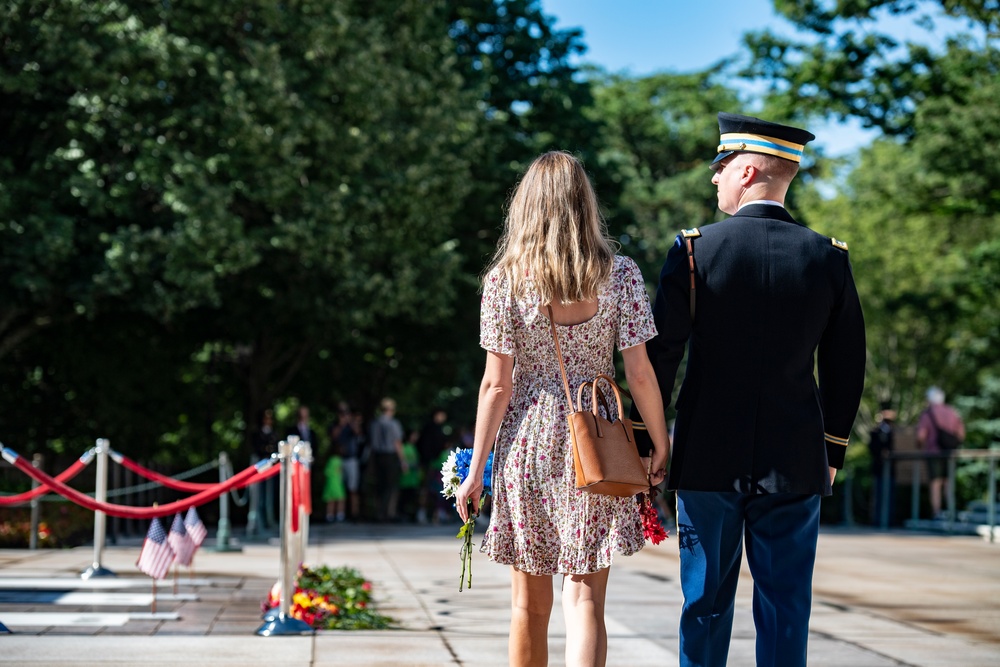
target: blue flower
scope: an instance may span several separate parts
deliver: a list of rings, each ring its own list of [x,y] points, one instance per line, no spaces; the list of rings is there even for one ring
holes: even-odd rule
[[[467,478],[472,460],[473,452],[473,448],[460,448],[455,450],[455,472],[461,484]],[[488,457],[483,476],[483,493],[488,495],[491,494],[492,467],[493,461],[493,452],[491,451]]]

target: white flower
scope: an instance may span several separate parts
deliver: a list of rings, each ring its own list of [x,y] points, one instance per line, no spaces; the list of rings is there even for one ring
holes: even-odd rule
[[[441,469],[443,488],[441,493],[444,497],[449,498],[455,497],[458,489],[462,481],[458,476],[457,467],[457,450],[452,450],[449,454]]]

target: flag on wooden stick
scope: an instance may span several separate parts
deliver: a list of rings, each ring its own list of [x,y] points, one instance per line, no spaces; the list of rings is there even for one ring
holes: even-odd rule
[[[158,518],[152,520],[136,564],[140,571],[155,579],[164,579],[175,557],[174,552],[167,539],[167,535]]]
[[[184,520],[184,524],[188,534],[197,547],[201,545],[207,536],[207,530],[200,518],[195,508],[192,505],[188,510]]]
[[[176,513],[168,535],[167,540],[175,554],[176,563],[186,566],[190,566],[195,551],[197,546],[188,534],[185,527],[184,521],[179,513]]]

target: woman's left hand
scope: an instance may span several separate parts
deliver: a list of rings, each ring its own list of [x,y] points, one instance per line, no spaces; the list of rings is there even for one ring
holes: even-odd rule
[[[666,476],[666,467],[669,456],[670,442],[668,437],[666,445],[655,449],[652,453],[651,459],[647,464],[649,472],[650,483],[654,486],[662,482]]]
[[[656,470],[652,470],[649,475],[650,486],[656,486],[663,482],[666,476],[666,469],[658,469]]]

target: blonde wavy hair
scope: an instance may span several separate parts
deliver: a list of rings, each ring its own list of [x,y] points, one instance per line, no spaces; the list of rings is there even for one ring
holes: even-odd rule
[[[541,304],[581,302],[594,299],[612,272],[616,245],[608,236],[593,187],[581,163],[567,151],[546,152],[534,160],[520,181],[510,201],[503,231],[490,270],[497,267],[505,275],[515,296],[526,296],[529,290],[537,294]]]

